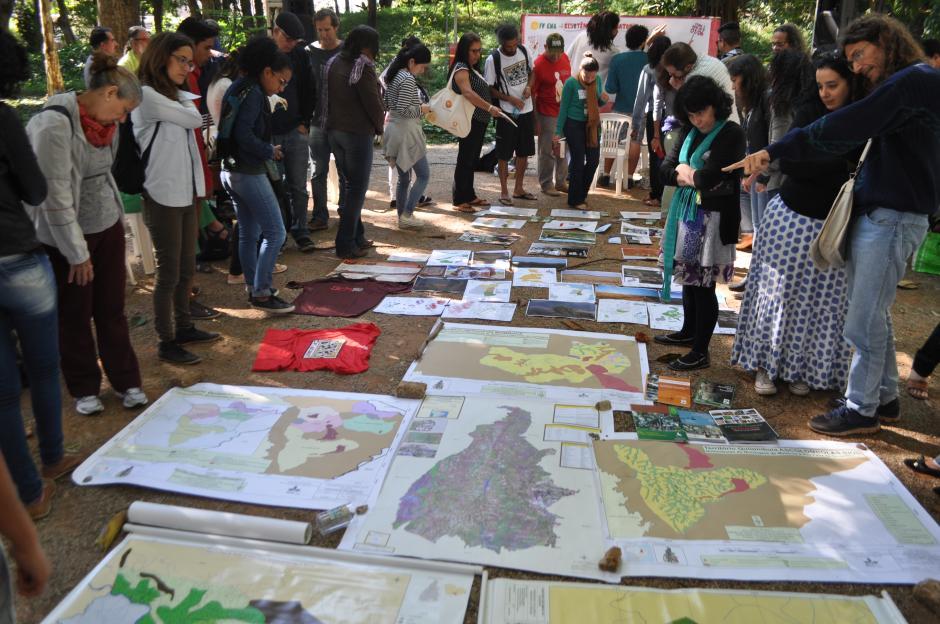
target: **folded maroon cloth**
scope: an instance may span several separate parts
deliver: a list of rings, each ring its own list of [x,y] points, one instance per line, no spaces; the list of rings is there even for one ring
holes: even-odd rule
[[[341,277],[336,277],[306,282],[298,285],[304,290],[292,301],[295,308],[294,313],[327,317],[357,317],[378,305],[386,295],[406,292],[411,290],[411,283],[381,282],[370,279],[364,280],[352,280]]]

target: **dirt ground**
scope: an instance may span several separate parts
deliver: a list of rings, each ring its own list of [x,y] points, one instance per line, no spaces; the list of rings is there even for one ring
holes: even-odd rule
[[[195,367],[174,366],[157,361],[151,302],[152,276],[143,276],[137,268],[138,286],[128,288],[127,317],[140,316],[147,322],[130,330],[144,377],[144,387],[152,401],[170,387],[206,382],[391,394],[425,339],[435,319],[422,317],[400,317],[368,313],[355,320],[301,316],[270,318],[249,308],[242,287],[226,285],[227,262],[218,262],[213,274],[197,274],[201,302],[221,310],[222,317],[198,325],[223,334],[223,341],[192,348],[205,359]],[[114,513],[139,500],[307,521],[313,521],[312,512],[236,504],[124,486],[82,488],[62,479],[52,515],[38,524],[42,542],[54,565],[54,577],[41,598],[17,601],[18,621],[29,624],[40,621],[103,556],[93,544],[100,529]],[[260,339],[267,328],[325,328],[341,326],[357,320],[374,322],[382,329],[366,373],[343,377],[330,373],[252,373],[251,368]],[[368,237],[375,240],[378,257],[397,249],[429,251],[436,248],[499,249],[488,245],[467,245],[456,240],[473,218],[453,211],[449,202],[456,148],[438,145],[430,150],[432,178],[428,192],[438,203],[418,214],[429,226],[419,233],[397,231],[394,211],[388,211],[387,168],[377,150],[370,190],[363,215]],[[940,392],[936,375],[930,388],[931,402],[914,401],[901,389],[902,420],[863,440],[889,467],[935,519],[940,520],[940,499],[931,491],[940,481],[913,473],[902,464],[903,458],[940,454],[940,430],[936,405]],[[728,365],[733,336],[715,336],[711,347],[712,368],[692,375],[737,385],[736,407],[755,407],[772,422],[782,438],[815,438],[804,422],[824,410],[833,393],[812,392],[808,397],[791,396],[784,387],[774,398],[755,396],[750,376]],[[901,378],[906,378],[914,353],[940,318],[940,278],[912,272],[907,276],[919,286],[916,290],[899,290],[893,313]],[[633,577],[626,583],[661,588],[695,587],[825,592],[858,595],[888,592],[910,622],[935,622],[937,616],[913,598],[911,587],[805,583],[745,583]],[[135,413],[124,410],[106,382],[101,395],[107,411],[98,417],[80,417],[68,400],[64,417],[67,444],[89,454],[134,418]],[[294,294],[282,288],[288,280],[304,281],[322,276],[338,263],[332,251],[318,251],[306,256],[289,247],[280,258],[290,269],[274,279],[289,300]],[[607,191],[589,197],[590,208],[616,216],[619,210],[644,210],[645,191],[636,189],[619,198]],[[611,258],[590,264],[593,270],[619,270],[619,248],[599,242],[588,261]],[[579,321],[586,330],[613,333],[652,333],[649,328]],[[478,172],[475,185],[480,196],[495,201],[499,194],[498,178]],[[565,206],[565,197],[554,198],[539,194],[537,202],[516,202],[519,206],[538,207],[541,215]],[[517,310],[513,325],[563,328],[559,319],[525,318],[524,308]],[[531,241],[537,237],[542,224],[528,223],[521,232],[524,238],[511,247],[514,254],[525,254]],[[671,350],[652,343],[648,346],[651,372],[662,372],[666,366],[655,359]],[[533,574],[490,568],[491,577],[548,578]],[[465,622],[475,622],[480,582],[477,578]],[[513,299],[537,298],[545,292],[533,289],[513,289]],[[525,188],[538,193],[534,165],[530,165]],[[315,546],[336,547],[341,536],[314,539]],[[317,242],[333,239],[335,220],[330,231],[315,234]],[[29,413],[28,392],[23,398],[24,412]],[[629,418],[619,417],[618,424],[624,428]],[[585,262],[572,258],[570,266]]]

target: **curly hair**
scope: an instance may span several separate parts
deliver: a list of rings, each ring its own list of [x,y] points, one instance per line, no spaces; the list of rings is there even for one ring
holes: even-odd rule
[[[291,62],[287,55],[279,51],[275,42],[269,36],[259,35],[251,39],[244,47],[238,59],[239,67],[246,76],[258,82],[264,69],[269,68],[274,72],[280,71],[286,68],[291,68]]]
[[[0,31],[0,58],[6,59],[0,66],[0,98],[10,98],[17,94],[20,83],[28,79],[30,75],[28,54],[26,49],[13,35],[6,31]]]
[[[806,46],[803,35],[798,27],[791,23],[786,23],[775,28],[773,32],[781,32],[786,34],[790,49],[806,52]]]
[[[924,60],[923,50],[905,26],[894,18],[880,14],[870,14],[857,19],[847,26],[840,43],[843,53],[847,45],[862,42],[874,43],[883,50],[885,57],[885,66],[882,79],[886,78],[899,71],[909,66]]]
[[[697,75],[687,79],[677,94],[674,110],[676,118],[685,126],[690,126],[689,113],[700,113],[710,106],[714,108],[716,120],[725,120],[729,118],[733,108],[733,99],[711,78]]]
[[[814,72],[810,60],[803,52],[796,49],[787,49],[781,51],[773,56],[769,66],[769,79],[771,92],[770,99],[770,105],[775,114],[784,115],[789,113],[814,82]]]
[[[727,65],[730,77],[741,77],[741,89],[743,97],[738,99],[737,103],[743,111],[750,111],[759,107],[767,88],[767,72],[763,65],[755,55],[749,54],[744,54],[731,58]]]
[[[610,49],[616,36],[619,23],[619,14],[609,11],[603,11],[591,17],[586,27],[587,36],[591,46],[598,50],[605,51]]]

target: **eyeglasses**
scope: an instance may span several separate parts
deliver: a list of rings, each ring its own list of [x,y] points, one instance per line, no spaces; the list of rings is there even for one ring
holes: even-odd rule
[[[191,59],[175,54],[170,55],[180,64],[185,67],[190,71],[194,70],[195,64]]]
[[[290,80],[279,77],[278,78],[279,83],[282,88],[286,87]]]
[[[865,51],[871,44],[867,43],[864,46],[860,47],[853,52],[848,58],[849,64],[854,66],[855,64],[859,63],[864,55]]]

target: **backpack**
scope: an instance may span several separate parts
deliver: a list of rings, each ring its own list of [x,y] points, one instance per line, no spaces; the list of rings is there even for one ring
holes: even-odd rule
[[[497,82],[496,89],[502,92],[508,94],[508,89],[503,86],[503,78],[501,70],[501,57],[498,46],[491,51],[491,58],[493,62]],[[527,48],[523,45],[518,45],[516,49],[522,51],[526,64],[527,73],[529,74],[533,71],[529,64],[529,58]],[[499,105],[499,99],[494,97],[494,104]]]
[[[123,193],[130,195],[141,194],[144,190],[144,185],[146,168],[152,147],[162,122],[158,121],[148,146],[142,153],[133,133],[133,124],[129,114],[126,120],[120,124],[118,145],[111,171],[119,190]]]
[[[236,157],[236,150],[232,134],[241,105],[247,97],[257,85],[247,79],[241,86],[238,91],[224,97],[217,126],[218,130],[215,139],[215,158],[221,161],[232,163]]]

